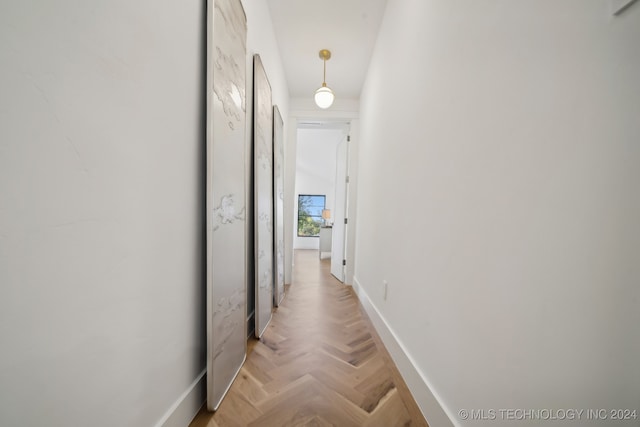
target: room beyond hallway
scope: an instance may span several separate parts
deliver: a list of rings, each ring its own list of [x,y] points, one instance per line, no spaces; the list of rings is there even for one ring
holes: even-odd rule
[[[247,360],[217,412],[212,415],[203,408],[193,421],[190,427],[257,426],[263,427],[300,426],[428,426],[425,421],[351,288],[337,281],[330,273],[330,260],[320,260],[316,250],[297,250],[294,255],[293,284],[289,287],[284,301],[274,314],[271,322],[260,341],[250,340]]]

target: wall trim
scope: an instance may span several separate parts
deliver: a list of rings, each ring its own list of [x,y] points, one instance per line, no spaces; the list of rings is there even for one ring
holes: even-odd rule
[[[161,419],[156,423],[155,427],[181,427],[188,426],[195,417],[206,400],[206,367],[185,391],[174,403],[167,411]]]
[[[396,365],[422,413],[431,427],[458,427],[456,420],[443,404],[441,399],[437,395],[423,373],[417,366],[414,360],[371,300],[354,274],[352,287],[373,325]]]

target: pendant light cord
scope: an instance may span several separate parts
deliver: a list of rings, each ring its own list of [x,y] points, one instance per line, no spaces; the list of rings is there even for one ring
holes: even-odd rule
[[[326,58],[324,58],[323,61],[324,67],[323,82],[323,86],[326,86]]]

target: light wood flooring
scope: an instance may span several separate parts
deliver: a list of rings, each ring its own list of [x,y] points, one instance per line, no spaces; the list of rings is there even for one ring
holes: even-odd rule
[[[299,426],[376,426],[383,427],[406,426],[428,426],[351,288],[342,284],[330,274],[330,260],[319,260],[317,251],[296,251],[293,284],[289,286],[284,302],[274,313],[273,319],[260,340],[250,340],[247,360],[218,410],[211,414],[203,407],[191,424],[191,427],[228,427],[251,426],[270,427]]]

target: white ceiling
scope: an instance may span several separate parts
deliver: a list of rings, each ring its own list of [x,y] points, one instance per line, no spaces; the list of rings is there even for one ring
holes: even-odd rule
[[[316,89],[321,86],[323,75],[323,64],[317,53],[322,49],[329,49],[332,53],[332,57],[327,63],[327,85],[334,90],[336,97],[347,98],[359,98],[362,85],[386,5],[387,0],[267,0],[288,84],[290,97],[297,98],[312,97]]]

